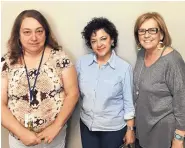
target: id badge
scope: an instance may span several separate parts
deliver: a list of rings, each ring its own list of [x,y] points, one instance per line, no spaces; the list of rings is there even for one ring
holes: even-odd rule
[[[33,131],[34,125],[33,127],[34,123],[34,115],[32,114],[25,114],[25,127],[31,131]]]

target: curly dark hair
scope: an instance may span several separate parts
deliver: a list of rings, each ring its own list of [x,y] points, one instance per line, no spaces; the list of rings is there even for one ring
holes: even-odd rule
[[[62,49],[62,47],[58,45],[58,43],[54,37],[51,30],[49,25],[46,19],[45,18],[39,11],[35,10],[24,10],[18,15],[14,22],[14,24],[11,32],[11,36],[9,40],[8,41],[8,49],[10,53],[10,57],[11,63],[12,65],[18,62],[18,61],[22,54],[22,46],[20,40],[19,41],[20,35],[20,28],[23,20],[28,17],[31,17],[37,20],[43,27],[45,31],[46,35],[45,47],[46,46],[48,46],[56,50],[58,50]]]
[[[92,49],[90,41],[91,35],[97,31],[101,29],[104,29],[105,32],[110,35],[111,39],[114,40],[113,45],[111,45],[111,49],[114,49],[117,45],[118,36],[118,32],[114,24],[106,18],[102,17],[96,18],[98,17],[94,17],[84,28],[82,32],[82,36],[85,40],[85,42],[87,46],[88,47]]]

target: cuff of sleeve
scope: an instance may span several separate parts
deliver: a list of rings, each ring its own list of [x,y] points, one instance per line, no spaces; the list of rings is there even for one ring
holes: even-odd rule
[[[134,118],[135,116],[135,112],[130,112],[126,114],[125,113],[124,118],[125,120],[129,120]]]
[[[185,131],[185,124],[183,125],[181,125],[177,124],[176,127],[176,129],[183,131]]]

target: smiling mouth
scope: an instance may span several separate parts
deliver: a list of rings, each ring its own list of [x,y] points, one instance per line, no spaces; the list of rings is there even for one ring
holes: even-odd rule
[[[145,43],[149,43],[153,41],[146,40],[148,41],[144,41]]]
[[[36,44],[29,44],[32,46],[36,46],[40,44],[38,43],[34,43]]]
[[[106,48],[101,48],[97,49],[97,51],[101,51],[105,49]]]

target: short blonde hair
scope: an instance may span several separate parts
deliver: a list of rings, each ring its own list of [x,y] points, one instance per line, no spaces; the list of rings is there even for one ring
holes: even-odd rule
[[[140,27],[146,20],[153,19],[156,21],[162,34],[163,34],[163,37],[162,42],[163,42],[165,46],[171,46],[171,38],[169,33],[167,27],[163,18],[159,13],[155,12],[149,12],[145,13],[139,16],[136,21],[134,28],[134,34],[137,46],[139,43],[138,30]]]

